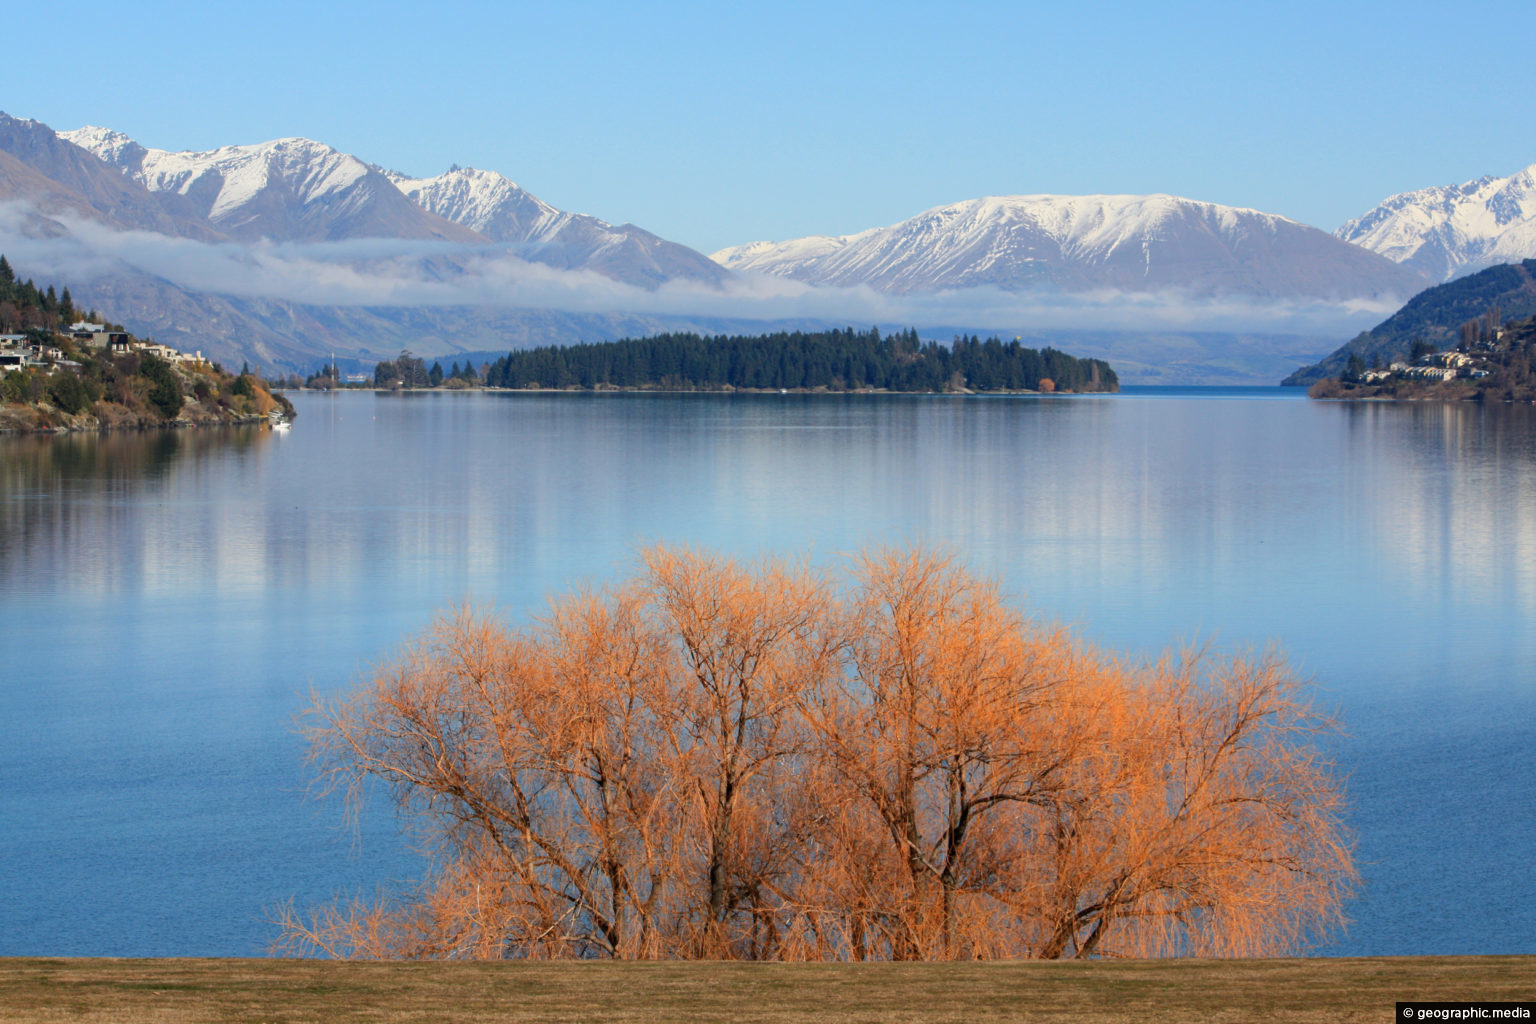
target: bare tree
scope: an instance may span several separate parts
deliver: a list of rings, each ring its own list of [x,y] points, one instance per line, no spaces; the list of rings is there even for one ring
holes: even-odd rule
[[[1195,652],[1130,666],[1007,606],[994,584],[925,549],[874,550],[848,564],[841,586],[809,568],[770,561],[750,566],[692,550],[648,549],[637,577],[613,588],[564,596],[524,630],[463,610],[444,618],[349,698],[315,705],[310,736],[324,782],[357,795],[367,782],[383,782],[421,832],[432,858],[425,882],[406,895],[281,912],[281,951],[369,957],[538,957],[840,959],[1274,954],[1293,951],[1337,924],[1356,877],[1331,770],[1305,742],[1323,727],[1278,655],[1220,661]]]

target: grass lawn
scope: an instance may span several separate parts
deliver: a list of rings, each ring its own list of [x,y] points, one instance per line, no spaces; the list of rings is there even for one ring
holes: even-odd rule
[[[1237,1022],[1389,1021],[1398,1000],[1536,1001],[1536,957],[1492,957],[1050,963],[795,965],[680,962],[646,963],[359,963],[281,960],[218,960],[0,959],[0,1022],[243,1022],[588,1021],[905,1022],[1043,1021],[1122,1022],[1168,1021]]]

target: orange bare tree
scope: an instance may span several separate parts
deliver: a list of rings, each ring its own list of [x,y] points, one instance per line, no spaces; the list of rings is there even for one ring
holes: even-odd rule
[[[526,630],[461,610],[438,623],[350,698],[315,705],[310,735],[323,780],[357,794],[366,782],[383,781],[429,842],[432,869],[420,888],[395,899],[341,901],[306,913],[284,907],[279,951],[362,957],[550,957],[802,959],[928,959],[1137,955],[1255,955],[1294,952],[1338,925],[1356,879],[1332,770],[1307,743],[1323,727],[1278,655],[1221,660],[1189,652],[1141,666],[1113,660],[1059,628],[1032,622],[1006,603],[996,585],[923,548],[874,550],[844,564],[841,579],[777,560],[748,565],[697,551],[659,547],[643,552],[637,576],[613,588],[564,596]]]
[[[1187,652],[1131,674],[1098,702],[1098,740],[1092,753],[1075,760],[1048,825],[1037,834],[1036,862],[1052,869],[1035,877],[1050,886],[1038,913],[1047,930],[1037,954],[1048,957],[1067,955],[1269,955],[1301,947],[1308,936],[1343,924],[1342,905],[1356,882],[1348,840],[1340,826],[1341,798],[1325,762],[1298,740],[1322,724],[1300,694],[1300,685],[1276,653],[1221,660]]]
[[[866,871],[843,899],[849,955],[856,958],[933,959],[1008,954],[998,942],[999,897],[1009,888],[1014,846],[1028,825],[1027,809],[1049,798],[1070,743],[1053,727],[1051,707],[1070,680],[1070,645],[1060,632],[1032,626],[1004,603],[997,589],[931,552],[886,550],[867,554],[855,562],[847,618],[844,672],[826,677],[805,708],[831,776],[841,783],[839,831],[828,837],[837,851],[831,859]]]
[[[830,586],[815,573],[774,562],[748,569],[732,561],[685,550],[655,548],[643,553],[642,585],[654,601],[657,622],[674,648],[676,661],[669,708],[668,759],[683,812],[687,817],[684,877],[703,880],[702,904],[689,911],[690,937],[680,951],[700,957],[775,956],[788,879],[795,874],[794,840],[805,826],[787,794],[794,789],[795,767],[808,757],[799,710],[805,691],[823,675],[835,670],[839,641]]]

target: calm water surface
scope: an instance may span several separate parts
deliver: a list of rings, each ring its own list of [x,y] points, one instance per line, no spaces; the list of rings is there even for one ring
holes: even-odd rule
[[[387,807],[368,808],[356,828],[344,827],[338,802],[312,799],[294,719],[313,693],[337,693],[452,602],[494,603],[513,618],[538,610],[547,592],[628,569],[637,544],[691,541],[745,555],[777,550],[828,559],[868,543],[922,539],[947,543],[1041,615],[1077,624],[1096,641],[1143,655],[1186,639],[1228,650],[1278,641],[1346,728],[1329,747],[1346,772],[1366,889],[1352,905],[1353,927],[1324,952],[1347,954],[1536,952],[1536,796],[1536,409],[1311,403],[1289,391],[1189,389],[1081,399],[791,396],[298,395],[299,422],[288,436],[242,431],[0,441],[0,955],[257,955],[272,938],[271,909],[291,896],[301,905],[410,876],[418,866]]]

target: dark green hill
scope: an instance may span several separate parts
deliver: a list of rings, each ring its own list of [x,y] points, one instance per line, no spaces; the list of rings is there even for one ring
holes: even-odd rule
[[[1327,377],[1339,377],[1346,371],[1350,355],[1358,354],[1365,365],[1385,365],[1408,354],[1414,342],[1421,339],[1441,350],[1455,348],[1461,324],[1481,317],[1496,308],[1503,319],[1524,319],[1536,315],[1536,259],[1501,265],[1422,291],[1397,312],[1370,331],[1363,332],[1320,362],[1297,370],[1281,383],[1287,385],[1305,386]]]

